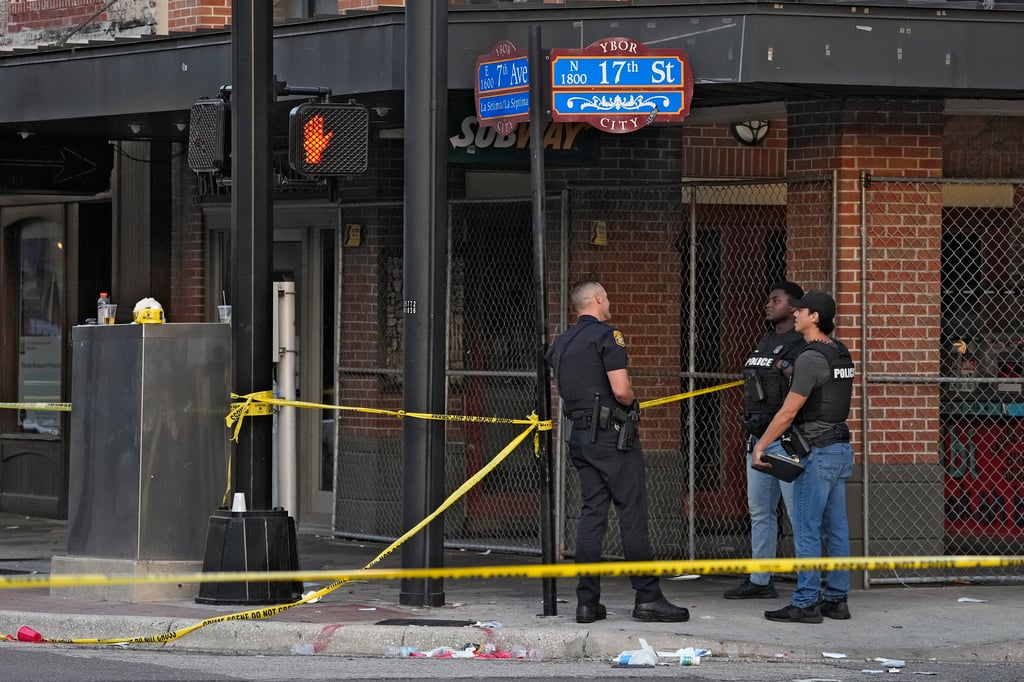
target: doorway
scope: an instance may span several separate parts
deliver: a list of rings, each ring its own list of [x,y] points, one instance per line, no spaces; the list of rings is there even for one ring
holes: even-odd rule
[[[335,265],[337,209],[275,207],[272,258],[272,281],[277,282],[295,282],[295,323],[297,352],[295,384],[296,400],[333,406],[335,379]],[[299,509],[287,511],[295,518],[301,532],[331,532],[334,503],[334,409],[299,409],[297,414],[296,443],[299,496]],[[212,319],[222,292],[230,290],[230,213],[211,208],[206,213],[210,234],[208,303]]]
[[[91,203],[60,203],[0,207],[0,263],[3,267],[0,288],[0,316],[9,323],[0,327],[0,402],[33,404],[64,403],[70,398],[71,327],[95,316],[98,291],[111,291],[111,212],[109,202]],[[64,519],[67,513],[69,412],[57,409],[0,409],[0,511]]]

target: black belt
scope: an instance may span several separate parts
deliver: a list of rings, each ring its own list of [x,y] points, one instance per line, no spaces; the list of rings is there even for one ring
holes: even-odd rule
[[[810,444],[815,447],[825,447],[842,442],[849,442],[850,438],[849,427],[844,423],[832,426],[832,432],[827,432],[810,441]]]
[[[579,410],[575,410],[565,415],[565,416],[571,423],[573,429],[589,429],[591,426],[593,417],[592,414],[593,411],[589,409],[583,409]]]
[[[850,438],[848,437],[840,437],[830,434],[826,434],[810,442],[812,446],[822,448],[841,442],[849,442]]]

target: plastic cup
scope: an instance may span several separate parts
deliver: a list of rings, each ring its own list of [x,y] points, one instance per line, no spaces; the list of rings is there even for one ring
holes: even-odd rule
[[[17,633],[17,640],[23,642],[30,642],[37,643],[41,642],[42,638],[41,634],[30,627],[26,626],[21,626]]]
[[[103,309],[102,318],[99,322],[100,324],[109,325],[115,324],[117,304],[106,304],[101,308]]]
[[[220,322],[226,324],[231,324],[231,305],[218,305],[218,313]]]

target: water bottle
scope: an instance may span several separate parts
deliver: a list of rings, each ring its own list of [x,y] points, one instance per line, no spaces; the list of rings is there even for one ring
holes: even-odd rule
[[[386,647],[385,653],[385,657],[391,658],[404,657],[409,657],[415,651],[415,647],[407,646],[390,645]]]
[[[110,303],[109,294],[106,292],[101,292],[97,304],[97,324],[102,325],[106,324],[107,307]]]

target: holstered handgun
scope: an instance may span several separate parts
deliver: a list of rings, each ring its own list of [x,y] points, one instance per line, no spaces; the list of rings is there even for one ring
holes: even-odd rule
[[[635,440],[638,430],[638,425],[640,417],[639,405],[635,400],[628,412],[618,407],[613,408],[612,417],[617,424],[619,434],[616,449],[623,452],[631,450]]]
[[[780,443],[785,451],[791,456],[795,458],[799,461],[809,456],[811,447],[803,433],[793,424],[780,438]]]

